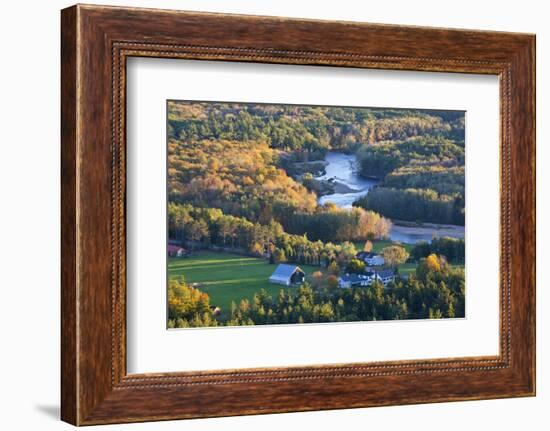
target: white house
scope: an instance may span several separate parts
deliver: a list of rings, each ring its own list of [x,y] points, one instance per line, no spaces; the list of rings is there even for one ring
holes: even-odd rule
[[[279,264],[275,270],[269,278],[269,283],[280,284],[288,286],[292,284],[299,284],[303,283],[305,278],[305,274],[298,266],[286,264]]]
[[[383,256],[370,252],[362,251],[358,253],[357,252],[356,258],[363,261],[366,265],[371,266],[380,266],[384,265],[385,261],[383,257]]]
[[[385,286],[389,283],[395,280],[395,273],[391,270],[379,270],[381,271],[366,272],[363,274],[346,274],[338,278],[338,288],[362,287],[366,287],[371,285],[375,281],[379,281]]]
[[[376,280],[376,276],[374,272],[368,272],[364,274],[356,274],[354,273],[350,274],[346,274],[338,278],[338,285],[340,288],[359,287],[364,287],[369,286]]]
[[[395,280],[396,277],[394,271],[390,269],[386,269],[382,270],[376,271],[376,274],[379,280],[380,281],[385,285]]]

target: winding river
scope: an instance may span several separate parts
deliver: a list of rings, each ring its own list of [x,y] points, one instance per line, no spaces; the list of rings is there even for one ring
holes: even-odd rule
[[[319,180],[330,181],[334,182],[336,192],[339,189],[349,189],[344,192],[337,192],[333,194],[321,196],[317,202],[320,204],[331,202],[342,208],[351,208],[354,201],[367,194],[370,189],[378,184],[379,180],[369,179],[365,179],[359,176],[356,156],[337,152],[328,152],[325,157],[326,166],[325,167],[325,175],[316,178]]]
[[[355,155],[331,151],[325,155],[325,174],[315,179],[326,181],[331,181],[334,185],[335,193],[322,196],[317,200],[319,204],[331,202],[342,208],[351,208],[354,201],[368,193],[370,189],[378,184],[379,180],[373,179],[366,179],[359,176],[358,163]],[[436,224],[432,223],[425,223],[420,226],[406,226],[393,224],[390,233],[390,240],[413,244],[422,241],[430,242],[433,236],[440,237],[444,236],[458,238],[464,238],[464,226]]]

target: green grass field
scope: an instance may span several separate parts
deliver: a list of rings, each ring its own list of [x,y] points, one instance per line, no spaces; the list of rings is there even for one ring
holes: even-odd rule
[[[200,283],[200,290],[209,294],[211,304],[221,307],[223,316],[227,317],[232,300],[238,304],[242,298],[251,299],[256,292],[263,288],[271,295],[276,298],[281,288],[290,289],[296,289],[296,287],[288,287],[269,283],[268,279],[278,265],[269,264],[265,259],[244,256],[236,254],[221,252],[201,251],[188,258],[169,258],[168,265],[168,275],[171,280],[183,276],[188,283]],[[307,276],[320,269],[319,267],[304,265],[299,265]]]
[[[402,276],[407,276],[412,273],[415,273],[417,266],[417,262],[412,262],[414,263],[406,263],[399,265],[399,275]]]

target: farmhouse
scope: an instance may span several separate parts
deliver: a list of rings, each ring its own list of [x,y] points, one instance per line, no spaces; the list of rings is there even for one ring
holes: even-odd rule
[[[385,285],[395,280],[395,274],[393,270],[389,269],[386,269],[382,270],[376,271],[376,274],[379,280]]]
[[[292,284],[299,284],[303,283],[305,278],[305,274],[298,266],[286,264],[279,264],[275,270],[269,278],[269,283],[280,284],[288,286]]]
[[[368,272],[363,273],[365,274],[346,274],[338,278],[338,285],[340,288],[359,287],[363,287],[370,286],[375,280],[381,282],[385,286],[389,283],[395,280],[395,275],[393,271],[389,269],[383,270]]]
[[[342,288],[349,287],[358,287],[363,286],[361,287],[369,286],[377,279],[376,272],[366,272],[363,274],[346,274],[338,278],[338,287]]]
[[[354,273],[350,274],[346,274],[338,278],[338,286],[341,288],[360,287],[364,287],[369,286],[373,283],[376,278],[375,272],[368,272],[364,274],[356,274]]]
[[[173,257],[183,257],[187,255],[187,251],[183,248],[169,243],[168,248],[168,256]]]
[[[221,313],[221,308],[219,306],[211,305],[210,308],[211,313],[216,316],[220,315]]]
[[[357,252],[356,258],[363,261],[366,265],[373,266],[379,266],[384,265],[385,262],[383,256],[370,252],[362,251],[358,253]]]

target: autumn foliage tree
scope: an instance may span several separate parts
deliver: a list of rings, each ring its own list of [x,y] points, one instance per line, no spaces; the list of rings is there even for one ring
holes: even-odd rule
[[[283,263],[287,261],[287,258],[283,249],[277,248],[276,248],[272,254],[273,263]]]
[[[327,270],[329,274],[337,276],[339,274],[340,270],[339,266],[338,265],[335,261],[333,261],[328,265]]]
[[[371,241],[369,240],[367,240],[364,245],[363,250],[363,251],[368,252],[372,252],[373,248],[373,245]]]
[[[168,326],[173,328],[190,327],[217,326],[217,321],[212,315],[210,308],[210,300],[207,294],[185,283],[183,279],[177,280],[170,280],[168,287]]]
[[[350,261],[346,267],[346,272],[351,273],[360,273],[364,272],[365,268],[365,264],[363,261],[354,258],[350,260]]]
[[[316,271],[311,274],[312,281],[313,287],[319,288],[322,284],[324,277],[323,273],[320,271]]]
[[[418,276],[422,278],[426,278],[426,275],[432,273],[432,274],[443,273],[448,269],[448,264],[446,259],[444,256],[433,253],[425,258],[420,259],[418,266],[416,271]]]
[[[425,260],[424,264],[426,265],[427,270],[432,271],[438,272],[441,270],[441,266],[440,261],[437,255],[435,254],[430,254]]]
[[[397,245],[392,245],[382,249],[382,256],[384,257],[384,261],[387,266],[394,268],[403,263],[406,262],[409,257],[409,254],[404,247]]]
[[[327,277],[327,285],[330,289],[334,289],[338,287],[338,279],[336,275],[335,275],[332,274]]]

